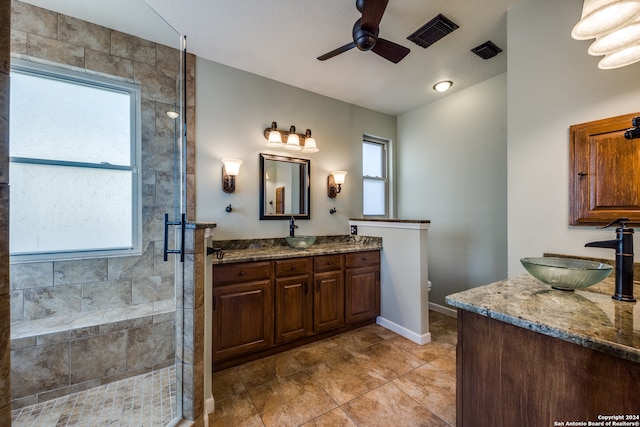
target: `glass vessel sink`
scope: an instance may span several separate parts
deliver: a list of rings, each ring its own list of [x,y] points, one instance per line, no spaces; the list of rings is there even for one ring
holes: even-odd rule
[[[305,249],[309,247],[315,243],[317,237],[313,236],[297,235],[299,236],[290,236],[284,237],[291,248],[298,249]]]
[[[520,260],[524,267],[532,276],[556,289],[571,291],[578,289],[585,288],[596,284],[603,280],[613,271],[613,267],[607,264],[586,260],[567,258],[545,257],[537,258],[523,258]]]

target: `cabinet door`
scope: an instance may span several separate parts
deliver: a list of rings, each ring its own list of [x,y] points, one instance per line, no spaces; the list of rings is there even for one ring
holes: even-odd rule
[[[332,272],[319,273],[314,275],[314,323],[313,328],[315,333],[338,328],[344,326],[344,287],[342,271],[334,271]]]
[[[639,113],[615,117],[577,125],[570,126],[571,141],[570,188],[570,225],[603,225],[619,217],[627,217],[635,224],[640,223],[640,143],[624,139],[624,131],[630,127],[632,118]]]
[[[312,312],[311,300],[312,296],[309,286],[309,274],[285,278],[277,278],[275,282],[276,284],[276,312],[275,331],[276,335],[275,339],[276,343],[282,343],[307,336],[312,332],[311,316]]]
[[[366,267],[350,269],[346,269],[346,292],[345,319],[347,323],[355,323],[373,318],[380,314],[380,292],[379,269],[378,265],[370,267]]]
[[[271,282],[267,280],[218,287],[214,288],[213,323],[213,360],[220,360],[271,347],[273,339],[273,297],[271,291]]]

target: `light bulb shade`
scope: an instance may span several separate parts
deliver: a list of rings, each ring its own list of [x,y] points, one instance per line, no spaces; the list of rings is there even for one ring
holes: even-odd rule
[[[287,138],[287,142],[284,148],[285,148],[289,150],[301,150],[302,148],[300,144],[300,139],[298,135],[294,133],[290,133]]]
[[[640,16],[631,23],[616,30],[597,38],[591,45],[588,50],[589,54],[594,56],[605,55],[631,46],[639,42],[640,42]]]
[[[333,176],[335,183],[335,184],[340,185],[344,184],[347,173],[346,171],[332,171],[331,173]]]
[[[634,63],[640,61],[640,42],[634,45],[608,54],[599,62],[598,67],[601,69],[613,69],[623,67]]]
[[[166,114],[169,118],[174,119],[178,118],[180,114],[175,111],[167,111]]]
[[[306,137],[304,141],[304,147],[301,152],[310,153],[314,153],[320,151],[317,147],[315,139],[312,137]]]
[[[271,147],[281,147],[283,146],[282,137],[280,132],[274,129],[270,131],[269,130],[269,134],[268,141],[266,145],[266,146]]]
[[[227,175],[232,176],[236,176],[238,175],[240,166],[243,162],[242,160],[236,159],[222,159],[225,169]]]
[[[599,37],[624,25],[631,21],[640,14],[640,0],[584,0],[581,20],[573,28],[571,34],[572,38],[579,40],[584,40]]]
[[[443,81],[436,83],[433,87],[433,89],[439,92],[444,92],[448,90],[452,85],[453,83],[450,81]]]

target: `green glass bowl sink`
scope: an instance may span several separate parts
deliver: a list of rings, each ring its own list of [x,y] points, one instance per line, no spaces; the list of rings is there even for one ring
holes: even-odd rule
[[[520,261],[525,268],[532,276],[555,289],[571,291],[588,287],[597,284],[611,274],[614,268],[610,265],[593,261],[569,258],[545,257],[539,257],[537,258],[522,258]]]
[[[299,236],[290,236],[284,237],[291,248],[298,249],[305,249],[309,247],[315,243],[317,237],[313,236],[297,235]]]

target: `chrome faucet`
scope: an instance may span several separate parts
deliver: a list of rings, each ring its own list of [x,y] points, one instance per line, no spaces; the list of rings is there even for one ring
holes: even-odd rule
[[[290,228],[290,232],[289,236],[294,237],[295,235],[295,229],[296,229],[300,228],[296,225],[295,224],[295,218],[292,216],[291,216],[289,228]]]
[[[633,239],[634,229],[626,226],[630,219],[622,217],[614,220],[601,228],[606,228],[616,224],[621,225],[616,230],[616,239],[612,240],[591,242],[586,244],[585,247],[594,247],[615,249],[616,253],[615,282],[615,291],[612,298],[621,301],[632,302],[636,301],[633,295],[634,256],[633,243]]]

